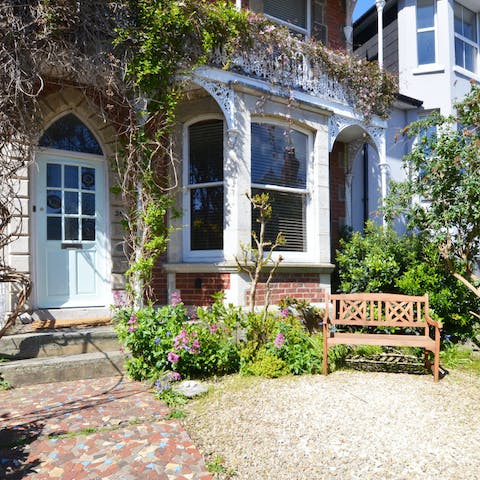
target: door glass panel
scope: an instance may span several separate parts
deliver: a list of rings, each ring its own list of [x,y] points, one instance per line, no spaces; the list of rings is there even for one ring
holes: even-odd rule
[[[82,214],[85,215],[95,215],[95,194],[86,193],[82,193]]]
[[[47,196],[47,213],[61,213],[62,204],[62,200],[61,191],[57,190],[47,190],[46,194]]]
[[[93,219],[82,219],[82,240],[87,241],[95,241],[95,220]]]
[[[79,187],[79,176],[78,167],[74,166],[65,166],[65,188],[71,188],[78,189]]]
[[[64,213],[69,214],[78,214],[78,192],[74,192],[66,191],[64,195],[65,204],[64,207]]]
[[[78,240],[79,238],[79,234],[78,229],[79,225],[78,218],[65,218],[65,240]]]
[[[82,167],[81,188],[84,190],[95,190],[95,169],[91,168]]]
[[[47,216],[47,240],[62,240],[61,229],[61,217],[53,217],[49,216],[48,218]]]
[[[47,164],[47,187],[61,187],[61,165],[57,164]]]

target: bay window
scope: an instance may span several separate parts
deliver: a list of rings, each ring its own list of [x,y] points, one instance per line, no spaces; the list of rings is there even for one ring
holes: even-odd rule
[[[263,0],[263,13],[272,19],[288,27],[291,31],[299,33],[306,36],[309,34],[310,12],[310,0]]]
[[[455,64],[472,72],[477,72],[478,47],[477,17],[476,13],[455,2],[454,9],[455,52]]]
[[[278,249],[282,251],[299,252],[305,252],[307,248],[306,239],[307,166],[308,136],[302,132],[277,125],[265,123],[252,123],[251,130],[251,177],[252,195],[260,193],[268,193],[272,209],[272,216],[266,227],[266,240],[274,241],[279,231],[286,237],[286,244]],[[252,228],[258,232],[259,225],[255,217],[255,212],[252,212]]]
[[[417,41],[417,51],[418,65],[432,64],[436,62],[436,55],[435,10],[435,0],[417,0],[416,17]]]
[[[190,251],[223,250],[224,203],[223,168],[223,120],[214,119],[198,122],[189,126],[188,131],[188,172],[187,189],[190,217],[189,237],[190,245]]]

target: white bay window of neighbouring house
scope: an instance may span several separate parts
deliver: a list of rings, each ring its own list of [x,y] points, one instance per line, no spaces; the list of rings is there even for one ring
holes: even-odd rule
[[[417,43],[417,47],[418,65],[423,65],[435,63],[436,59],[435,17],[435,0],[417,0],[416,15]]]
[[[455,63],[459,66],[473,72],[477,72],[478,48],[477,14],[456,2],[454,6],[454,19],[455,41]]]
[[[279,232],[285,236],[286,244],[280,247],[279,251],[306,252],[306,211],[307,189],[307,166],[308,136],[301,132],[277,125],[264,123],[252,123],[251,132],[251,167],[252,195],[263,193],[268,193],[272,209],[272,215],[266,226],[266,239],[274,242]],[[258,233],[259,227],[256,212],[252,211],[252,228]]]
[[[190,218],[190,251],[223,250],[224,202],[223,171],[223,120],[208,120],[192,124],[188,130],[189,144],[188,184],[187,184]]]

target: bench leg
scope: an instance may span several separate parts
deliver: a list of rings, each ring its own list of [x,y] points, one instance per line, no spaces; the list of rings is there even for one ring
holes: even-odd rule
[[[328,348],[327,343],[324,339],[323,354],[323,375],[327,375],[328,373]]]
[[[434,352],[434,364],[433,368],[434,380],[436,382],[438,382],[439,378],[439,352],[438,350]]]
[[[424,349],[424,365],[425,369],[430,369],[431,365],[431,363],[429,357],[430,352],[426,349]]]

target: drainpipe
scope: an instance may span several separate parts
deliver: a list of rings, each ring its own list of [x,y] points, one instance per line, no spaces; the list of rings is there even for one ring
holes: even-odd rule
[[[369,174],[369,169],[368,144],[364,142],[363,149],[363,192],[364,196],[363,209],[363,224],[365,225],[369,217]]]
[[[380,68],[383,69],[383,11],[386,1],[384,0],[375,0],[375,4],[377,9],[378,25],[378,34],[377,36],[378,40],[378,63]]]
[[[354,9],[356,4],[356,0],[347,0],[346,5],[346,23],[343,29],[345,37],[346,43],[346,53],[350,56],[353,52],[353,35],[352,18]]]

